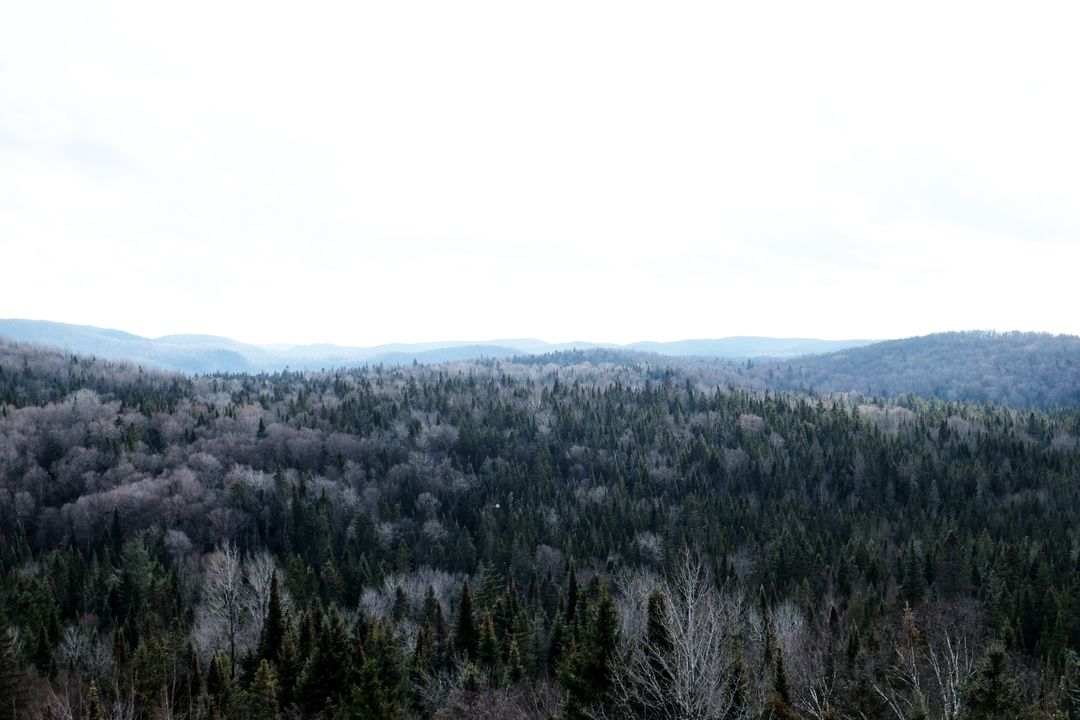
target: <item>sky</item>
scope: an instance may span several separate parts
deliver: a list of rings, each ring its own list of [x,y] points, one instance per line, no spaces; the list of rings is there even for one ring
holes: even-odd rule
[[[1074,41],[1080,13],[1073,3],[559,2],[233,2],[36,2],[5,2],[0,9],[0,314],[118,328],[139,334],[210,333],[250,342],[367,344],[516,337],[614,342],[754,335],[832,338],[890,338],[961,329],[1032,330],[1080,334],[1080,44]]]

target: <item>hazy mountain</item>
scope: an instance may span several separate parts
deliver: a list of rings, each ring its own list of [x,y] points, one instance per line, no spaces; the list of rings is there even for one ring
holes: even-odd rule
[[[1080,336],[1033,333],[950,332],[899,340],[885,341],[822,355],[809,356],[785,362],[757,362],[745,372],[777,389],[828,392],[857,391],[873,395],[895,396],[904,393],[936,396],[946,400],[1002,403],[1017,406],[1080,405]]]
[[[259,349],[226,339],[209,336],[173,336],[153,340],[117,330],[43,321],[9,319],[0,321],[0,337],[15,341],[57,348],[74,353],[96,356],[113,360],[123,360],[154,368],[177,370],[191,373],[256,371],[263,368]]]
[[[775,338],[747,336],[717,339],[697,339],[667,342],[641,342],[630,344],[629,348],[642,351],[674,356],[724,357],[731,358],[776,357],[791,357],[817,353],[826,353],[852,347],[864,346],[873,342],[869,340],[828,340],[797,338]]]
[[[836,341],[750,337],[636,343],[625,346],[588,342],[550,343],[533,338],[386,344],[369,347],[350,347],[327,344],[294,345],[288,344],[251,345],[220,336],[197,334],[176,334],[153,339],[115,330],[45,321],[10,319],[0,321],[0,337],[115,360],[126,360],[149,367],[194,373],[271,371],[287,368],[312,369],[369,364],[401,365],[416,362],[442,362],[600,348],[632,350],[670,356],[742,358],[755,357],[787,357],[866,344],[870,341]]]

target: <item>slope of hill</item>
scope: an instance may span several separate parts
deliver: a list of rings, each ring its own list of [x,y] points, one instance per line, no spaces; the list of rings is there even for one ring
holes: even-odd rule
[[[943,399],[1043,407],[1080,404],[1080,336],[1033,333],[951,332],[880,343],[782,362],[758,362],[746,373],[777,389],[828,392],[858,391],[866,394],[892,397],[905,393],[939,397]]]

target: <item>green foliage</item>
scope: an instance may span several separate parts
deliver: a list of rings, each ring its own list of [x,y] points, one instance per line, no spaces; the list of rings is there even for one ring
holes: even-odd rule
[[[961,710],[957,720],[1014,720],[1021,717],[1025,705],[1021,687],[1016,677],[1010,674],[1005,649],[999,643],[989,646],[986,654],[975,671],[964,684],[961,690]]]
[[[588,604],[580,639],[573,644],[558,669],[558,678],[568,691],[564,712],[568,720],[588,717],[589,710],[605,700],[606,694],[611,689],[613,668],[619,637],[619,622],[616,607],[605,587],[601,586],[595,603]]]
[[[465,659],[473,659],[478,657],[479,635],[476,625],[475,611],[473,605],[473,599],[467,578],[463,583],[459,597],[457,609],[457,618],[454,637],[454,647]]]
[[[253,720],[277,720],[280,716],[279,711],[277,682],[276,677],[268,662],[264,659],[260,661],[259,665],[247,693],[247,702],[248,716]]]

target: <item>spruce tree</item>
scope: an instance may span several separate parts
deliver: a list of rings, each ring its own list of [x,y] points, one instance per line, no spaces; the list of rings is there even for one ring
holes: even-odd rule
[[[235,698],[235,682],[231,663],[227,652],[219,651],[212,658],[206,682],[208,691],[211,701],[212,708],[222,716],[228,716],[231,711]]]
[[[286,707],[294,700],[295,690],[303,669],[303,661],[300,655],[295,633],[291,626],[287,624],[284,631],[280,647],[275,660],[278,673],[279,692],[282,706]]]
[[[106,718],[104,706],[100,696],[100,692],[95,681],[91,681],[88,689],[86,705],[84,712],[84,716],[85,720],[105,720]]]
[[[203,694],[203,685],[204,681],[201,663],[199,656],[194,647],[189,645],[189,666],[186,684],[186,701],[189,708],[195,708]]]
[[[264,619],[260,636],[259,651],[259,658],[270,661],[276,661],[284,633],[287,620],[282,607],[276,571],[271,578],[270,593],[266,616]]]
[[[248,717],[252,720],[279,720],[279,711],[277,681],[274,672],[264,658],[259,664],[247,694]]]
[[[581,641],[572,643],[571,647],[558,669],[557,677],[568,691],[564,714],[568,720],[587,718],[592,707],[604,701],[612,683],[612,675],[619,635],[618,616],[614,603],[605,587],[600,585],[596,604],[589,608],[587,623],[583,625]]]
[[[473,599],[467,578],[462,587],[458,605],[456,628],[454,639],[455,648],[463,657],[475,660],[477,656],[479,639],[479,634],[476,627],[475,611],[473,605]]]
[[[348,664],[349,650],[349,640],[340,615],[335,609],[324,618],[315,648],[306,663],[298,683],[298,698],[303,706],[310,712],[316,712],[322,709],[328,701],[336,701],[346,691],[349,668]]]
[[[507,666],[507,678],[512,683],[520,682],[524,675],[524,669],[521,654],[516,640],[511,640],[509,648]]]
[[[667,600],[658,587],[653,589],[648,598],[644,650],[651,678],[660,696],[651,700],[659,705],[657,709],[668,715],[674,713],[674,687],[675,681],[673,657],[674,645],[668,622]]]
[[[373,659],[368,659],[363,662],[357,683],[352,686],[346,706],[342,716],[344,720],[396,720],[399,716],[382,683],[377,662]]]
[[[731,638],[730,658],[726,673],[725,686],[726,692],[731,701],[729,709],[724,720],[742,720],[747,717],[750,711],[751,690],[749,674],[744,655],[744,647],[741,636],[737,629]]]
[[[500,670],[500,655],[499,642],[495,632],[494,623],[491,613],[485,613],[482,633],[478,646],[478,659],[480,664],[490,677],[492,685],[498,685],[498,678]]]
[[[569,566],[568,589],[564,609],[564,619],[566,627],[569,629],[572,635],[576,636],[577,614],[578,608],[580,601],[580,592],[577,580],[575,563],[571,560]]]
[[[968,678],[961,687],[961,709],[956,720],[1013,720],[1021,716],[1024,705],[1021,689],[1018,679],[1009,673],[1004,647],[995,642],[989,648],[975,671]]]

